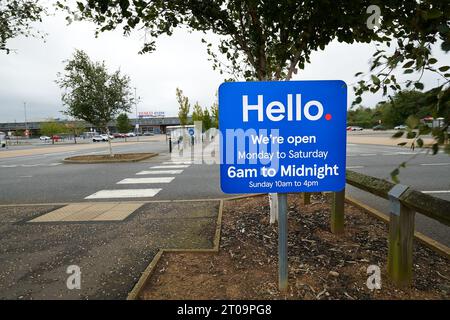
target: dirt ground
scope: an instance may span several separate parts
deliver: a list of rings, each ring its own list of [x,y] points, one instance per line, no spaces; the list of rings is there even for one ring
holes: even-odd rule
[[[359,209],[346,204],[346,230],[344,235],[336,236],[329,231],[330,206],[326,197],[314,194],[310,205],[302,205],[299,196],[289,195],[289,288],[286,294],[278,292],[277,265],[277,226],[269,224],[269,209],[267,197],[257,197],[224,202],[222,235],[219,254],[177,253],[165,253],[159,262],[155,271],[141,295],[141,299],[344,299],[450,299],[450,269],[448,260],[415,241],[414,256],[414,279],[412,287],[404,290],[396,289],[390,282],[386,274],[387,244],[387,226]],[[369,265],[376,265],[380,267],[382,279],[381,290],[369,290],[366,284],[368,276],[367,269]]]

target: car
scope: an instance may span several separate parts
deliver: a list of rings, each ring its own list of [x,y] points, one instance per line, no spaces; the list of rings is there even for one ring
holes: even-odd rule
[[[373,127],[373,130],[376,131],[382,130],[386,130],[386,128],[382,125],[377,125]]]
[[[136,137],[136,134],[134,132],[130,132],[126,134],[128,138],[129,137]]]
[[[51,137],[47,136],[41,136],[39,139],[42,141],[47,141],[51,140]]]
[[[405,125],[397,125],[399,126],[395,126],[394,129],[397,130],[406,130],[407,128],[407,126]]]
[[[2,132],[0,132],[0,148],[5,148],[6,146],[6,135]]]
[[[363,129],[362,127],[356,126],[349,126],[348,128],[347,126],[347,131],[362,131]]]
[[[120,133],[117,133],[113,134],[113,137],[116,138],[125,138],[126,136],[126,134]]]
[[[152,136],[155,134],[152,132],[145,132],[144,131],[143,136]]]
[[[97,135],[92,137],[94,143],[95,142],[100,142],[109,141],[109,139],[107,135]]]

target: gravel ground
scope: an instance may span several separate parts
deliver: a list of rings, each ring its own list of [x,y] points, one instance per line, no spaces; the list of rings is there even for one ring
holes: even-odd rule
[[[0,209],[0,299],[125,299],[146,267],[160,248],[207,248],[212,247],[219,202],[190,202],[188,203],[150,203],[143,206],[122,222],[74,223],[27,223],[28,220],[57,208],[52,206],[34,207],[4,207]],[[69,265],[78,265],[81,269],[81,290],[68,290],[65,282],[69,276],[66,272]]]

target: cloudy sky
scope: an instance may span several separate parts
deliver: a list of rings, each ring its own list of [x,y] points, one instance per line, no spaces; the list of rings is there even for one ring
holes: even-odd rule
[[[210,106],[215,98],[215,93],[223,78],[218,72],[213,71],[207,55],[205,45],[200,42],[202,35],[179,30],[171,37],[163,37],[157,40],[157,50],[151,54],[137,55],[142,45],[142,35],[137,34],[124,38],[120,30],[102,34],[96,39],[94,33],[95,27],[87,22],[76,22],[67,26],[62,13],[44,18],[38,28],[48,34],[45,42],[39,39],[21,37],[11,40],[8,44],[15,52],[8,55],[0,52],[0,122],[24,121],[24,102],[26,102],[28,121],[61,117],[60,111],[64,109],[60,101],[61,92],[55,82],[57,73],[63,70],[63,61],[71,57],[74,49],[83,49],[94,60],[104,60],[110,70],[119,69],[129,75],[141,101],[138,107],[138,111],[164,111],[168,117],[177,114],[177,105],[175,97],[175,88],[180,87],[193,103],[197,101],[203,106]],[[375,49],[373,44],[362,44],[346,45],[335,42],[329,45],[325,50],[314,53],[310,64],[293,78],[298,80],[319,79],[338,79],[346,81],[349,86],[356,80],[352,77],[356,72],[368,70],[368,62]],[[424,77],[425,90],[437,85],[437,76],[430,74]],[[367,95],[364,102],[365,106],[374,106],[382,97],[375,95]],[[437,58],[445,62],[444,54],[437,51]],[[353,91],[349,88],[349,103],[353,98]]]

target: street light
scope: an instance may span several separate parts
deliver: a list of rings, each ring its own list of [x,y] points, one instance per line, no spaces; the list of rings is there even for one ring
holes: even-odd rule
[[[26,102],[23,102],[24,106],[24,112],[25,128],[25,133],[28,133],[27,117],[26,104]],[[29,137],[29,135],[26,136]]]
[[[134,103],[135,101],[136,117],[135,130],[137,138],[137,141],[139,141],[139,126],[138,115],[137,100],[136,87],[134,87],[135,98]]]

